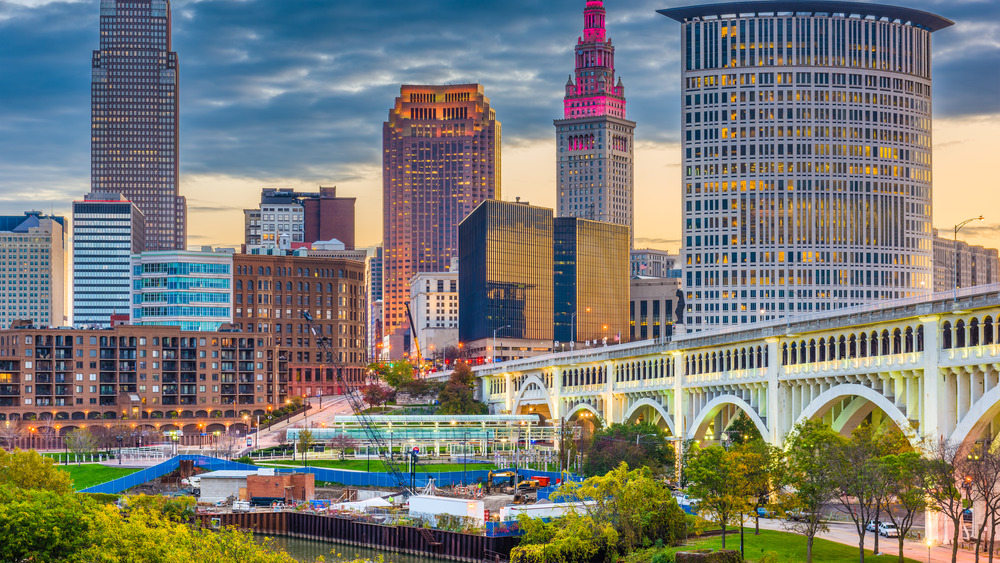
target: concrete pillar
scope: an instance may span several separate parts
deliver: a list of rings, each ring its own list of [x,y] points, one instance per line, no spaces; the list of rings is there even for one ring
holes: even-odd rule
[[[789,429],[785,428],[778,413],[782,412],[782,407],[779,403],[779,377],[782,370],[781,366],[780,339],[775,337],[765,339],[767,343],[768,364],[766,370],[766,385],[764,401],[759,408],[762,416],[766,417],[766,424],[770,435],[763,437],[773,445],[780,446],[785,434]]]
[[[683,385],[683,370],[681,369],[682,355],[681,351],[671,351],[670,354],[672,367],[673,383],[673,406],[671,414],[672,418],[672,423],[675,430],[676,436],[682,439],[686,439],[686,424],[684,412],[685,400]]]
[[[513,375],[508,372],[502,375],[505,385],[505,410],[510,413],[514,413],[514,396]]]

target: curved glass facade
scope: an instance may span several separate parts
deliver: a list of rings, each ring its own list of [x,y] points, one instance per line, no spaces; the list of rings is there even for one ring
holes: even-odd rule
[[[688,327],[696,330],[845,307],[872,301],[928,294],[932,289],[931,166],[931,29],[915,20],[946,28],[951,22],[920,12],[841,2],[746,3],[737,15],[726,15],[722,4],[660,11],[682,23],[683,238]]]

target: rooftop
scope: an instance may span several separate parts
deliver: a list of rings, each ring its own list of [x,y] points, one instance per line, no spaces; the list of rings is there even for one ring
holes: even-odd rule
[[[796,14],[819,15],[836,15],[894,21],[923,28],[932,32],[954,25],[952,21],[928,12],[899,6],[831,0],[760,0],[697,5],[658,10],[658,13],[680,22],[685,22],[694,20],[751,15],[791,15]]]

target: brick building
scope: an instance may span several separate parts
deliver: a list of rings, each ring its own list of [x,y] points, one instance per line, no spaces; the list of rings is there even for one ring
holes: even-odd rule
[[[74,428],[109,424],[110,420],[164,430],[182,430],[186,434],[229,429],[234,424],[245,430],[244,419],[265,414],[272,408],[283,403],[286,397],[278,391],[288,372],[268,372],[264,371],[265,351],[257,336],[228,330],[192,332],[181,331],[179,327],[123,325],[108,329],[37,328],[25,322],[0,333],[0,421],[36,421],[35,428],[57,427],[63,434]]]
[[[287,372],[288,379],[279,383],[279,396],[282,401],[289,396],[320,396],[340,393],[342,389],[337,381],[339,376],[348,382],[361,382],[367,362],[366,343],[366,294],[364,262],[340,258],[261,254],[236,254],[234,258],[234,324],[239,330],[257,337],[264,360],[264,372],[270,377]],[[315,337],[301,314],[307,310],[333,347],[333,363],[327,363]]]
[[[268,475],[262,474],[250,475],[246,477],[246,500],[261,499],[281,499],[285,502],[298,501],[307,501],[315,499],[315,476],[310,473],[296,473],[288,474],[280,474]]]

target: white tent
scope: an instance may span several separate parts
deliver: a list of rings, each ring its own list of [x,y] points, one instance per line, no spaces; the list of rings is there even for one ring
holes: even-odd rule
[[[361,501],[331,504],[329,509],[338,510],[346,510],[362,512],[369,508],[375,508],[392,507],[391,503],[384,499],[379,497],[375,497]]]

